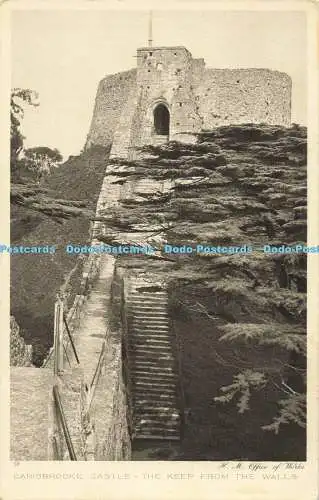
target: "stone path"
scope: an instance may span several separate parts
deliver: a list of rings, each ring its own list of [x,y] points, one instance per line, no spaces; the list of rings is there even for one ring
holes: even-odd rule
[[[103,253],[101,256],[99,273],[96,281],[93,286],[83,312],[79,326],[74,333],[74,339],[81,368],[83,371],[84,379],[87,383],[91,383],[101,353],[102,345],[107,333],[111,282],[113,278],[113,272],[114,258]]]

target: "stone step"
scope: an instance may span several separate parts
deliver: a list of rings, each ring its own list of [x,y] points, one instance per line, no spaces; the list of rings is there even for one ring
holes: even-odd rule
[[[171,336],[166,333],[162,333],[158,334],[154,333],[151,334],[147,333],[131,333],[129,339],[131,343],[137,339],[140,340],[151,340],[163,342],[167,342],[171,345],[172,345]]]
[[[166,361],[171,361],[173,364],[173,357],[171,353],[171,352],[160,350],[156,348],[152,349],[153,348],[148,348],[135,346],[135,348],[133,349],[129,349],[129,355],[130,355],[136,359],[139,357],[142,359],[146,357],[149,359],[161,361],[161,360]]]
[[[166,434],[165,429],[161,430],[155,429],[148,429],[144,431],[144,430],[137,429],[134,434],[134,435],[133,439],[142,440],[152,440],[150,441],[158,440],[158,441],[162,440],[166,442],[179,442],[180,440],[180,434],[177,430],[172,433],[173,432],[167,433]]]
[[[134,371],[133,373],[132,371],[132,376],[133,380],[141,382],[146,381],[150,381],[155,384],[162,384],[167,383],[171,384],[172,383],[177,384],[178,379],[176,375],[170,374],[161,374],[157,373],[155,374],[142,372],[138,371]]]
[[[139,432],[135,432],[133,439],[136,440],[136,439],[141,440],[152,440],[150,441],[157,440],[161,440],[169,442],[171,441],[173,442],[180,441],[180,436],[179,432],[173,435],[161,435],[155,434],[155,431],[150,433],[149,434],[138,431]]]
[[[136,316],[148,318],[151,317],[164,317],[168,317],[168,313],[166,309],[164,308],[159,309],[151,308],[149,310],[141,309],[140,307],[136,307],[129,311],[129,316]]]
[[[172,410],[176,410],[177,404],[176,398],[172,396],[160,399],[157,395],[152,398],[146,399],[148,398],[134,400],[134,408],[138,409],[143,407],[144,408],[162,407],[169,408],[172,412]]]
[[[177,410],[177,400],[175,396],[176,395],[171,394],[164,398],[160,398],[158,394],[156,394],[149,398],[145,397],[142,400],[142,397],[133,400],[134,402],[134,410],[135,408],[135,404],[137,409],[148,408],[159,407],[164,406],[170,408],[171,412]]]
[[[129,341],[128,349],[134,351],[135,348],[144,348],[147,350],[148,348],[157,349],[161,352],[164,347],[168,352],[172,353],[173,352],[173,348],[171,342],[167,342],[167,341],[162,342],[158,339],[143,338],[145,339],[139,338],[138,339],[134,338],[136,339],[131,339],[130,343]]]
[[[168,323],[156,324],[149,322],[140,323],[138,324],[136,320],[134,322],[129,320],[128,325],[132,331],[133,329],[135,333],[152,332],[156,332],[161,333],[166,332],[167,335],[170,335],[171,330]]]
[[[165,299],[155,299],[157,300],[146,298],[144,298],[140,300],[136,299],[131,299],[127,302],[126,303],[126,307],[130,312],[135,310],[136,309],[147,312],[153,311],[166,312],[168,311],[168,301]]]
[[[174,422],[180,418],[180,416],[178,412],[172,413],[172,409],[170,409],[170,412],[166,411],[164,411],[160,408],[154,410],[152,409],[146,409],[142,408],[144,409],[134,409],[134,419],[136,416],[136,418],[140,417],[146,419],[158,418],[158,419],[162,418],[166,420],[170,420],[174,421]]]
[[[179,428],[180,422],[176,420],[171,421],[167,420],[152,418],[141,418],[135,417],[137,418],[133,418],[133,424],[135,428],[140,428],[143,426],[144,431],[147,427],[160,428],[167,430],[171,430],[172,431],[178,428]]]
[[[136,380],[145,379],[155,380],[159,380],[162,378],[165,380],[174,380],[177,384],[178,380],[178,379],[177,375],[175,371],[170,371],[166,372],[163,370],[151,370],[143,368],[143,367],[136,366],[131,368],[132,378],[132,383]]]
[[[148,422],[141,422],[133,424],[134,428],[137,432],[150,433],[159,434],[163,433],[165,435],[176,435],[180,432],[180,427],[177,423],[175,424],[162,425],[160,422],[158,423],[154,421],[150,421]]]
[[[153,336],[160,338],[172,339],[172,335],[168,328],[161,327],[157,329],[152,328],[152,329],[146,326],[142,328],[136,328],[132,330],[128,337],[133,337],[135,336],[142,337],[143,335],[151,338]]]
[[[135,319],[129,322],[128,323],[129,330],[133,334],[138,334],[148,333],[151,329],[155,331],[152,333],[165,333],[168,337],[172,337],[171,329],[168,322],[157,320],[150,321]]]
[[[155,385],[156,383],[156,389],[161,389],[164,393],[166,389],[170,389],[173,390],[176,388],[176,384],[172,382],[165,381],[158,381],[155,379],[150,380],[150,376],[148,379],[142,380],[134,380],[133,382],[133,386],[140,387],[144,387],[144,388],[148,387],[155,390],[154,384]]]
[[[130,360],[130,362],[131,366],[135,366],[140,363],[146,366],[147,365],[151,367],[156,367],[160,368],[165,367],[169,367],[174,368],[175,364],[171,355],[170,359],[165,359],[161,358],[160,363],[158,362],[159,358],[158,356],[154,359],[152,359],[148,358],[141,354],[137,353],[134,354]]]
[[[177,411],[177,402],[176,398],[170,398],[172,399],[166,398],[167,399],[157,400],[160,398],[154,398],[152,399],[143,399],[134,401],[134,412],[137,411],[143,410],[145,408],[147,412],[147,410],[153,408],[160,408],[162,407],[169,408],[170,411]]]
[[[164,319],[158,318],[142,318],[134,317],[133,319],[132,317],[130,323],[132,324],[133,328],[136,326],[141,328],[145,326],[149,326],[157,328],[162,326],[166,328],[168,327],[168,323],[169,322]]]
[[[175,416],[175,414],[179,416],[179,412],[176,410],[176,406],[172,405],[163,405],[163,402],[158,402],[158,404],[141,403],[135,402],[134,409],[135,412],[142,411],[154,413],[161,412],[173,413]]]
[[[157,385],[152,387],[141,384],[133,386],[134,390],[134,394],[133,399],[135,401],[154,400],[154,398],[159,401],[174,398],[175,401],[177,397],[177,392],[175,387],[166,387],[164,388]]]
[[[154,407],[152,401],[145,401],[145,402],[142,409],[142,404],[141,404],[138,406],[134,407],[134,412],[142,411],[145,407],[145,411],[148,411],[148,409],[155,408],[156,408],[156,406]],[[162,407],[165,402],[165,408],[169,408],[170,411],[177,411],[176,408],[176,401],[172,401],[164,400],[166,401],[162,401],[158,406],[159,410],[160,409],[162,404]],[[140,403],[136,401],[135,405],[136,404],[137,405]]]
[[[141,356],[140,354],[135,354],[135,356],[133,355],[129,357],[129,364],[132,368],[141,366],[142,367],[146,369],[157,368],[161,370],[163,368],[170,368],[175,369],[175,364],[172,359],[161,359],[159,363],[158,359],[158,355],[155,359],[150,359],[146,362],[145,360],[145,356]]]
[[[145,367],[140,367],[137,365],[135,365],[131,367],[132,371],[134,369],[139,369],[143,370],[147,373],[156,375],[158,373],[164,373],[164,370],[157,370],[151,371],[148,369],[143,368]],[[168,365],[168,364],[164,366],[166,366],[173,369],[176,368],[171,364]],[[157,365],[157,368],[162,368],[162,366],[161,365]],[[166,373],[175,373],[174,371],[170,372],[167,371]]]
[[[142,342],[144,343],[137,343],[131,344],[129,351],[130,350],[134,352],[142,350],[145,351],[153,352],[157,352],[160,354],[170,354],[172,351],[171,346],[166,344],[162,345],[157,343],[157,344],[148,343]]]
[[[132,312],[129,317],[128,316],[129,321],[139,320],[140,321],[162,321],[166,323],[170,320],[166,312],[156,313],[154,311],[149,313],[147,312],[140,312],[132,311]]]
[[[138,307],[142,309],[148,310],[153,307],[164,308],[168,308],[168,300],[164,298],[157,298],[155,301],[154,298],[146,298],[146,297],[142,299],[140,298],[133,298],[127,299],[126,304],[127,308],[129,309],[133,309],[134,307]]]
[[[135,294],[131,294],[127,295],[125,302],[127,303],[130,302],[138,302],[142,303],[145,301],[153,301],[154,303],[155,304],[160,303],[165,301],[168,302],[168,296],[167,294],[159,295],[154,296],[156,295],[137,293],[133,293]]]
[[[136,354],[142,353],[142,352],[146,354],[147,353],[153,355],[155,354],[159,356],[163,356],[172,355],[172,349],[168,346],[153,345],[149,345],[149,344],[145,345],[133,344],[135,345],[131,345],[129,349],[129,353]]]
[[[136,350],[138,351],[129,351],[129,359],[130,359],[136,363],[136,361],[145,359],[146,358],[155,362],[157,367],[166,366],[175,367],[174,359],[171,355],[152,351]]]
[[[151,387],[139,386],[135,386],[133,396],[133,401],[139,402],[147,400],[152,401],[157,400],[155,401],[161,402],[165,400],[169,400],[173,399],[176,400],[177,396],[177,390],[174,388],[166,387],[164,391],[162,387],[155,386]]]
[[[136,311],[139,313],[143,313],[146,315],[153,312],[154,314],[158,312],[161,313],[165,312],[166,314],[168,311],[168,307],[166,303],[159,304],[155,304],[151,302],[147,303],[143,301],[143,304],[137,303],[133,303],[127,304],[127,309],[126,307],[127,315],[130,316]]]
[[[156,303],[149,305],[147,305],[144,301],[138,302],[137,301],[132,303],[133,302],[126,303],[127,307],[127,309],[131,310],[131,309],[135,311],[136,310],[143,312],[149,312],[147,311],[153,312],[151,311],[158,312],[156,311],[162,312],[166,312],[167,310],[165,306],[160,304]]]
[[[164,391],[162,387],[155,386],[151,388],[143,386],[135,386],[134,394],[132,394],[132,401],[143,404],[141,402],[147,401],[152,404],[154,401],[160,403],[158,404],[168,401],[175,401],[177,397],[177,392],[174,388],[166,387]]]
[[[177,376],[176,371],[172,370],[151,369],[136,365],[133,367],[131,367],[131,371],[133,375],[134,372],[134,377],[141,376],[145,376],[153,378],[163,377],[168,378],[173,378],[177,380]]]
[[[170,366],[159,367],[158,365],[152,365],[146,364],[140,361],[136,363],[132,364],[131,369],[133,370],[137,369],[145,371],[147,373],[159,372],[162,373],[164,372],[169,373],[175,373],[175,370]]]
[[[131,314],[135,312],[137,312],[141,314],[152,314],[150,313],[157,314],[163,314],[163,313],[167,314],[167,309],[168,308],[163,305],[159,304],[153,304],[147,307],[145,307],[145,303],[144,302],[139,304],[134,304],[134,306],[126,309],[129,309],[129,313]]]
[[[173,378],[177,380],[177,375],[175,371],[156,370],[146,369],[143,367],[137,366],[133,366],[135,367],[131,367],[132,373],[136,377],[140,376],[143,377],[149,377],[153,379],[156,379],[161,377],[173,379]]]
[[[132,289],[128,291],[127,296],[129,298],[136,297],[140,298],[141,297],[157,298],[159,298],[163,297],[167,298],[167,291],[151,291],[149,292],[145,290]]]
[[[169,317],[167,313],[168,312],[162,311],[160,312],[156,311],[142,312],[134,310],[128,316],[128,321],[141,320],[152,321],[156,320],[160,320],[165,322],[169,322]]]
[[[153,419],[143,419],[140,421],[136,420],[138,421],[133,422],[133,426],[137,431],[140,430],[146,431],[150,429],[150,428],[154,429],[158,429],[159,433],[164,432],[164,433],[171,432],[175,432],[179,431],[180,427],[180,423],[176,421],[171,422]]]
[[[145,373],[149,376],[153,375],[166,373],[167,374],[176,374],[175,367],[171,365],[169,367],[168,365],[163,367],[158,365],[152,368],[141,366],[138,364],[133,364],[135,365],[130,365],[130,370],[132,370],[132,374],[134,370],[146,372]]]
[[[130,345],[129,352],[136,353],[140,352],[141,349],[145,351],[148,351],[153,354],[154,352],[159,354],[158,355],[168,354],[172,354],[172,348],[170,344],[164,344],[149,342],[144,342],[146,341],[142,342],[137,342],[133,344]]]
[[[142,307],[140,308],[146,307],[150,307],[151,305],[164,308],[163,307],[167,308],[168,306],[168,300],[167,296],[160,297],[146,296],[137,295],[135,296],[131,296],[127,298],[126,303],[127,306]]]
[[[129,359],[133,360],[132,361],[132,362],[136,362],[140,360],[142,361],[146,359],[146,356],[148,360],[153,361],[156,365],[157,366],[161,367],[162,366],[168,366],[172,367],[174,366],[174,362],[173,357],[168,355],[164,356],[162,353],[162,355],[146,352],[139,351],[134,353],[135,352],[130,351],[129,354]]]
[[[131,335],[130,339],[132,344],[142,344],[147,345],[151,344],[155,346],[158,345],[168,346],[171,347],[172,345],[171,341],[169,339],[165,338],[151,337],[145,336],[141,337],[138,335]]]
[[[172,355],[173,351],[171,346],[167,345],[162,345],[162,346],[157,344],[149,345],[150,344],[142,345],[137,344],[133,343],[130,343],[129,347],[128,345],[128,352],[134,354],[140,354],[144,353],[146,356],[148,352],[149,353],[154,356],[154,350],[159,357],[169,355],[172,360]],[[165,348],[165,351],[162,349]]]
[[[139,370],[136,370],[132,371],[132,377],[133,381],[136,380],[149,380],[154,381],[154,382],[163,380],[164,381],[173,381],[176,383],[178,382],[178,378],[177,375],[172,372],[165,373],[157,372],[152,372]]]

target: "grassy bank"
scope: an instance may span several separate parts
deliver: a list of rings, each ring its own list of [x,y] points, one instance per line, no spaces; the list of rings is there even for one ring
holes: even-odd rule
[[[33,345],[34,364],[40,364],[45,354],[53,342],[53,311],[56,294],[71,270],[77,265],[78,256],[66,254],[64,248],[69,243],[84,244],[89,242],[89,221],[87,217],[81,216],[57,222],[51,218],[17,205],[13,205],[11,211],[11,244],[20,245],[55,245],[57,250],[55,254],[41,255],[12,255],[11,262],[11,313],[23,330],[26,342]],[[102,148],[94,148],[78,156],[71,157],[48,177],[43,186],[56,199],[85,201],[87,209],[94,212],[102,182],[109,150]],[[71,282],[73,295],[75,295],[81,274],[81,266],[79,264]]]

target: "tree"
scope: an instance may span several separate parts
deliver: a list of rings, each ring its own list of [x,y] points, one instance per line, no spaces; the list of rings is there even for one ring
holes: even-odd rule
[[[36,179],[39,184],[43,177],[51,173],[52,169],[59,166],[63,159],[61,153],[56,149],[50,149],[52,148],[41,146],[43,147],[35,147],[24,150],[23,154],[26,166],[32,171],[36,173]]]
[[[262,428],[278,432],[283,424],[292,422],[305,428],[306,282],[306,254],[266,254],[259,250],[266,242],[277,246],[284,245],[306,244],[306,152],[307,148],[306,129],[295,125],[289,128],[275,126],[249,125],[222,127],[199,134],[197,143],[192,145],[171,142],[164,146],[143,148],[138,159],[132,162],[113,160],[112,182],[124,184],[127,179],[147,179],[160,182],[170,180],[172,185],[168,191],[149,194],[137,193],[114,207],[108,207],[102,215],[107,232],[99,237],[101,241],[110,244],[122,243],[119,233],[135,234],[154,230],[148,242],[159,249],[156,256],[119,257],[118,265],[143,270],[167,281],[176,297],[177,305],[185,315],[190,312],[211,319],[212,329],[220,331],[220,344],[226,343],[236,350],[242,345],[259,353],[271,346],[281,352],[279,362],[272,360],[266,363],[257,355],[250,358],[249,365],[238,362],[238,372],[231,383],[223,386],[214,401],[227,404],[237,403],[239,412],[253,411],[251,397],[253,393],[275,387],[278,395],[278,408],[272,422]],[[210,255],[206,252],[183,255],[163,255],[163,241],[177,247],[186,244],[193,247],[203,242],[211,246],[250,245],[256,250],[250,255]]]
[[[40,146],[27,149],[24,148],[24,137],[21,131],[21,125],[24,115],[24,106],[27,105],[35,107],[39,106],[38,95],[35,91],[28,89],[14,88],[11,93],[11,106],[10,110],[11,122],[10,138],[11,140],[11,186],[10,195],[12,204],[26,207],[31,210],[53,219],[57,222],[60,222],[71,217],[85,216],[87,218],[93,215],[87,208],[85,203],[77,201],[55,199],[53,195],[46,189],[40,187],[39,183],[42,177],[60,164],[63,159],[61,153],[56,149]],[[26,180],[21,178],[21,171],[26,168],[36,173],[36,184],[32,181],[26,183]]]
[[[19,161],[19,157],[23,149],[23,142],[25,138],[21,131],[21,122],[24,116],[24,105],[26,104],[30,106],[36,107],[40,104],[37,101],[38,95],[35,91],[28,89],[14,88],[11,93],[10,119],[11,119],[10,135],[11,149],[11,170],[15,170],[18,166]]]

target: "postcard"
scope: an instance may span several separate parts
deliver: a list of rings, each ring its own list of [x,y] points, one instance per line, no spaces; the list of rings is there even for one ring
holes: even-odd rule
[[[186,499],[315,499],[318,493],[318,278],[319,274],[318,195],[318,7],[311,1],[177,1],[167,2],[10,0],[0,5],[1,37],[2,172],[0,257],[2,281],[1,306],[2,343],[1,426],[1,500]]]

